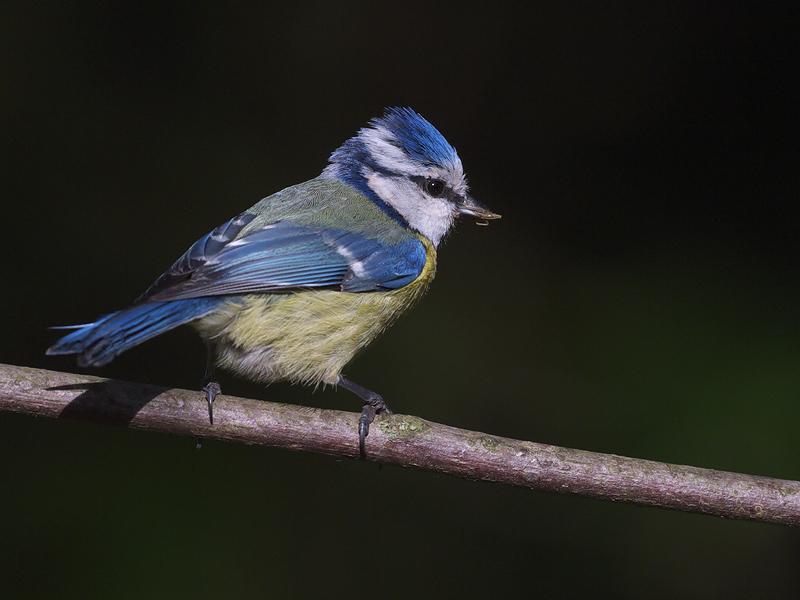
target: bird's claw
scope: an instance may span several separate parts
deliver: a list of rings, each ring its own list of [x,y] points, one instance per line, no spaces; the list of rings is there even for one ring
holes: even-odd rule
[[[337,380],[337,384],[355,394],[362,400],[363,404],[362,411],[358,423],[359,445],[359,454],[361,459],[366,459],[365,440],[369,433],[369,426],[374,421],[376,414],[392,414],[387,404],[380,395],[340,375]]]
[[[203,386],[202,390],[205,394],[208,407],[209,422],[212,426],[214,422],[213,417],[213,404],[216,398],[221,392],[221,386],[216,382],[208,382]]]
[[[377,395],[364,403],[358,424],[359,442],[359,454],[361,459],[366,459],[365,441],[369,433],[369,428],[374,419],[377,414],[384,414],[391,415],[392,411],[381,397]]]
[[[368,404],[364,404],[362,410],[359,420],[358,428],[359,438],[359,454],[361,459],[366,459],[365,442],[367,436],[369,432],[369,425],[373,422],[377,412],[374,406]]]

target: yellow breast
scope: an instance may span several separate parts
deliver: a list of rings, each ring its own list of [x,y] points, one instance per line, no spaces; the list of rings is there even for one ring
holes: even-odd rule
[[[328,290],[304,291],[286,294],[267,294],[243,296],[230,301],[219,310],[194,324],[199,332],[216,345],[219,365],[254,380],[267,382],[281,380],[313,384],[334,384],[341,371],[357,352],[370,343],[426,292],[435,275],[436,265],[436,248],[426,239],[421,237],[426,249],[426,262],[420,276],[409,285],[387,292],[352,293]]]

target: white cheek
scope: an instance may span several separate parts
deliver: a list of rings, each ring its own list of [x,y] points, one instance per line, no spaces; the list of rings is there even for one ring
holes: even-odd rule
[[[383,200],[405,218],[411,228],[419,232],[430,240],[434,245],[438,245],[442,238],[454,223],[453,207],[446,200],[431,198],[424,195],[417,184],[402,179],[382,176],[373,172],[365,173],[369,187]]]

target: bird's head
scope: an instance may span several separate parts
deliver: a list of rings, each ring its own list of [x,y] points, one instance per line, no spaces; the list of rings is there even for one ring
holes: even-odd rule
[[[389,108],[382,117],[374,119],[340,147],[331,155],[323,176],[336,178],[361,190],[391,214],[401,219],[412,229],[416,230],[437,245],[459,216],[469,216],[480,222],[501,217],[482,206],[469,196],[467,183],[460,158],[454,149],[434,126],[410,108]]]

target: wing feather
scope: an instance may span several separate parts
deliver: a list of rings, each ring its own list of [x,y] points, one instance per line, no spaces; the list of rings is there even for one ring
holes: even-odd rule
[[[213,296],[281,292],[303,289],[330,288],[353,292],[397,289],[416,279],[425,264],[425,248],[419,240],[411,236],[404,242],[387,244],[359,233],[300,225],[286,221],[273,223],[239,236],[240,232],[254,219],[253,215],[243,213],[220,226],[196,242],[139,298],[139,302],[155,302]]]

